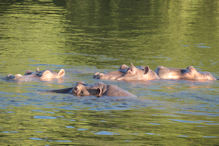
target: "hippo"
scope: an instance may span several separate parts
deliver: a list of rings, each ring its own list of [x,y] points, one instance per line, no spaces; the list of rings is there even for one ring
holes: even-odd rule
[[[143,81],[159,79],[159,76],[152,70],[147,66],[144,68],[138,67],[140,68],[135,67],[131,62],[131,64],[129,68],[127,65],[122,65],[118,71],[116,71],[110,72],[106,74],[100,73],[99,72],[95,73],[94,78],[108,80],[116,80],[133,81]]]
[[[19,74],[15,74],[15,75],[10,74],[5,78],[8,80],[18,81],[21,82],[34,81],[38,80],[43,81],[52,81],[54,79],[60,79],[65,75],[65,71],[64,69],[60,69],[60,71],[58,73],[50,71],[51,70],[44,70],[40,71],[38,67],[37,70],[35,72],[31,71],[30,70],[26,71],[24,75]]]
[[[192,66],[188,66],[188,67],[184,69],[172,68],[168,68],[163,66],[159,66],[156,70],[155,72],[156,72],[161,79],[176,79],[193,80],[216,80],[216,79],[211,73],[207,72],[199,72]]]
[[[127,65],[123,64],[124,65],[121,65],[118,71],[114,71],[107,73],[106,74],[102,73],[99,72],[95,73],[93,77],[97,79],[108,80],[117,80],[117,79],[125,74],[129,68]]]
[[[81,97],[82,96],[93,96],[100,97],[104,96],[119,97],[136,97],[136,96],[121,88],[115,85],[105,84],[100,82],[93,85],[88,85],[82,82],[79,82],[73,87],[61,89],[47,91],[50,92],[60,93],[69,94],[73,94],[73,95]]]
[[[146,67],[142,69],[143,68],[139,68],[135,67],[132,63],[129,69],[128,69],[126,73],[122,74],[124,75],[116,79],[118,80],[133,81],[142,81],[155,80],[160,79],[158,75],[152,70],[151,70],[149,66],[146,66]]]

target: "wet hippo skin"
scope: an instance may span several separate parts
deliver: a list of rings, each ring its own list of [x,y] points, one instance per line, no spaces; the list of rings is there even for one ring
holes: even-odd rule
[[[104,74],[105,73],[98,73],[100,72],[95,73],[94,78],[106,80],[116,80],[133,81],[141,81],[154,80],[159,79],[158,75],[152,70],[147,66],[143,68],[138,68],[131,64],[129,68],[127,65],[122,65],[119,69],[118,71],[115,71]]]
[[[40,71],[38,67],[36,71],[29,71],[31,70],[26,71],[24,75],[18,74],[14,74],[16,75],[9,74],[6,78],[7,80],[11,80],[21,82],[34,81],[38,80],[43,81],[50,81],[55,79],[59,79],[63,78],[64,74],[65,76],[65,71],[66,70],[62,69],[57,73],[58,72],[53,72],[49,70],[44,70]]]
[[[216,80],[216,79],[211,73],[207,72],[200,72],[196,70],[193,66],[188,66],[187,68],[183,69],[172,68],[168,68],[163,66],[159,66],[156,70],[156,72],[161,79],[177,79],[194,80]]]
[[[76,96],[95,96],[100,97],[105,96],[122,97],[136,97],[136,96],[129,92],[115,85],[111,85],[102,83],[97,83],[93,85],[88,85],[84,83],[80,82],[79,82],[73,87],[68,88],[53,90],[49,90],[48,92],[62,93],[67,94],[72,94]]]

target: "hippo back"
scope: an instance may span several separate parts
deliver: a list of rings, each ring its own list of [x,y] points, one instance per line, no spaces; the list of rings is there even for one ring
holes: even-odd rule
[[[155,71],[160,78],[163,79],[181,79],[186,72],[188,72],[187,69],[182,69],[172,68],[168,68],[163,66],[159,66]]]
[[[111,85],[107,85],[107,89],[105,93],[103,94],[106,96],[122,97],[136,97],[136,96],[129,92],[123,89],[118,87],[119,86]]]

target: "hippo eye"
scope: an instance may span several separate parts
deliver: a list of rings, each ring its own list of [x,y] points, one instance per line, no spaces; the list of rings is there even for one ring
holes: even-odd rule
[[[76,87],[75,86],[74,91],[77,91],[79,89]]]

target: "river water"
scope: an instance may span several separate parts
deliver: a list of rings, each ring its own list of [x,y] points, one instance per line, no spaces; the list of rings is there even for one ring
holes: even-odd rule
[[[153,70],[160,65],[170,67],[183,68],[192,65],[200,71],[208,71],[218,78],[219,74],[219,0],[195,0],[191,1],[187,0],[172,1],[168,0],[140,0],[136,1],[130,0],[61,0],[0,0],[0,7],[0,141],[0,145],[57,145],[61,144],[72,145],[215,145],[219,144],[219,81],[202,82],[162,80],[143,82],[133,82],[103,81],[102,82],[116,85],[136,95],[137,99],[98,98],[92,97],[79,98],[72,95],[55,94],[41,92],[50,89],[56,89],[70,87],[78,81],[82,81],[93,84],[100,81],[92,78],[94,72],[106,72],[117,70],[120,65],[133,63],[138,66],[144,66],[149,65]],[[26,82],[22,83],[8,82],[3,79],[7,74],[23,73],[27,70],[35,70],[37,67],[57,71],[62,68],[66,70],[66,75],[63,82]]]

